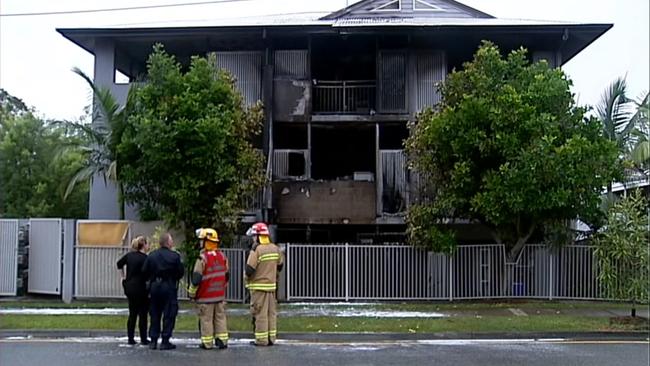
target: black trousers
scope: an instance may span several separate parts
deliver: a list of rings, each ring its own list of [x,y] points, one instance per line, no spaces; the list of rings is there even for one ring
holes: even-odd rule
[[[175,324],[176,317],[178,312],[177,289],[173,283],[160,282],[151,285],[150,313],[151,319],[151,324],[149,330],[149,335],[152,341],[157,341],[158,338],[162,337],[162,342],[167,343],[171,337]],[[162,332],[161,329],[161,317],[162,319]]]
[[[129,308],[129,314],[127,322],[127,334],[129,339],[133,341],[135,334],[136,319],[138,321],[139,334],[142,341],[147,340],[147,329],[148,321],[149,301],[146,292],[134,294],[127,293],[128,304]]]

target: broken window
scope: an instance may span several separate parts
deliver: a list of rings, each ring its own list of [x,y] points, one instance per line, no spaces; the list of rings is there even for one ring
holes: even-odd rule
[[[275,178],[280,179],[286,178],[299,179],[307,179],[306,163],[308,155],[308,148],[307,125],[294,123],[276,123],[273,127],[274,150],[273,163],[273,174]]]
[[[355,176],[365,179],[374,177],[376,162],[375,154],[376,146],[376,133],[374,125],[312,125],[312,148],[311,152],[312,162],[312,175],[313,179],[330,180],[353,180]]]
[[[405,123],[380,124],[379,128],[379,139],[381,170],[381,185],[382,212],[387,213],[397,213],[404,212],[406,205],[407,180],[406,157],[403,151],[403,145],[404,141],[408,136],[408,130]]]

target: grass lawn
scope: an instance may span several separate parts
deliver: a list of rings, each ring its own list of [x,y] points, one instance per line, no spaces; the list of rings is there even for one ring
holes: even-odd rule
[[[559,315],[540,315],[524,317],[476,317],[420,318],[381,318],[359,317],[354,318],[334,317],[280,317],[278,321],[280,330],[286,332],[393,332],[416,333],[451,332],[479,333],[484,332],[526,332],[571,331],[577,332],[633,330],[633,326],[623,325],[610,325],[608,319],[603,317],[580,317]],[[88,330],[125,330],[126,316],[45,315],[1,315],[0,320],[0,329],[65,329]],[[250,316],[229,316],[228,321],[230,331],[251,331]],[[176,330],[191,331],[197,329],[197,317],[192,315],[180,315],[177,320]]]
[[[487,301],[429,302],[392,302],[372,303],[372,305],[356,305],[355,303],[331,305],[326,306],[334,308],[348,308],[353,306],[357,308],[371,308],[379,310],[416,311],[452,311],[517,308],[522,309],[551,309],[555,310],[576,309],[630,309],[630,303],[595,301],[559,301],[537,300],[485,300]],[[0,309],[5,308],[88,308],[92,309],[111,308],[128,308],[126,300],[103,301],[77,300],[68,305],[57,299],[50,301],[36,300],[6,301],[0,301]],[[283,303],[279,306],[285,309],[289,309],[294,306],[303,307],[315,306],[317,307],[324,306],[323,301],[307,305],[293,305],[289,303]],[[180,309],[193,309],[195,305],[188,301],[180,301]],[[229,303],[228,308],[248,308],[247,304]],[[645,305],[636,305],[640,307]]]

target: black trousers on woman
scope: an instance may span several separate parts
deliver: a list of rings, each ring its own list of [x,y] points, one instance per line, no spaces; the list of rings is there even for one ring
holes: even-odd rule
[[[127,295],[129,310],[129,314],[127,322],[127,334],[129,340],[134,340],[136,320],[138,320],[139,335],[143,343],[147,343],[148,314],[149,308],[149,300],[146,292],[130,293],[128,290],[126,294]]]

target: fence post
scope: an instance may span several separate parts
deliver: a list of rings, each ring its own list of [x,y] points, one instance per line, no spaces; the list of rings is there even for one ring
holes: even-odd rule
[[[75,242],[76,234],[75,236],[76,220],[63,220],[63,253],[62,266],[63,270],[62,283],[62,300],[66,303],[71,303],[73,297],[74,287],[73,277],[74,273],[74,260]]]
[[[349,244],[345,242],[345,302],[349,301]]]
[[[240,252],[242,264],[242,278],[240,286],[241,292],[241,298],[242,304],[246,304],[246,290],[247,292],[246,285],[246,264],[247,262],[246,249],[242,248]]]
[[[453,260],[452,255],[450,255],[448,256],[449,260],[449,301],[453,301]]]
[[[549,252],[549,300],[553,300],[554,280],[554,272],[553,259],[555,250],[551,249]]]
[[[289,256],[290,249],[290,245],[288,242],[285,247],[286,249],[285,255],[286,273],[286,300],[288,303],[291,299],[290,292],[291,285],[290,278],[291,271],[290,260],[290,254]]]

